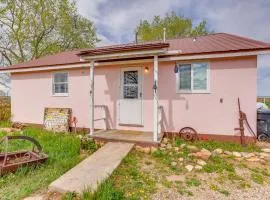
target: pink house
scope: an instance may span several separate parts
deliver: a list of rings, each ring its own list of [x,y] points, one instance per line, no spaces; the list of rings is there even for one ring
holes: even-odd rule
[[[1,71],[11,73],[11,100],[13,121],[43,125],[44,107],[67,108],[72,108],[72,115],[78,118],[78,127],[88,129],[92,137],[103,139],[117,139],[130,138],[135,141],[145,137],[145,142],[157,144],[165,132],[177,132],[184,127],[192,127],[202,136],[206,136],[210,139],[225,140],[239,140],[239,130],[234,130],[239,126],[238,122],[239,116],[237,102],[238,96],[241,101],[242,110],[246,113],[252,128],[256,131],[256,103],[257,55],[261,54],[270,53],[270,44],[224,33],[219,33],[195,38],[185,38],[168,40],[164,42],[157,42],[137,44],[125,44],[64,52],[1,69]],[[252,136],[246,129],[246,136]]]

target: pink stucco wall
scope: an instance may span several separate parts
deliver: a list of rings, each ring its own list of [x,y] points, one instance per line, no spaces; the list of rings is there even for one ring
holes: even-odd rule
[[[176,87],[176,78],[173,71],[175,62],[159,63],[159,102],[164,108],[164,124],[165,131],[176,131],[185,126],[190,126],[202,133],[211,134],[234,135],[238,133],[233,129],[238,126],[238,115],[237,98],[240,97],[242,109],[245,111],[251,124],[254,129],[256,128],[256,71],[257,61],[256,57],[244,57],[246,58],[220,59],[207,60],[210,64],[210,94],[177,94],[175,89]],[[45,72],[21,73],[12,74],[12,108],[13,120],[29,123],[43,124],[44,107],[67,107],[72,108],[73,115],[78,117],[78,127],[89,127],[89,69],[83,69],[64,70],[69,72],[69,97],[56,97],[52,96],[52,72],[49,71]],[[127,127],[118,125],[118,108],[120,76],[120,66],[115,66],[99,67],[95,69],[95,103],[99,105],[107,105],[109,112],[108,124],[110,128],[135,130],[152,131],[153,127],[153,100],[152,89],[153,81],[152,64],[138,65],[143,67],[147,65],[150,69],[149,73],[143,75],[143,113],[144,127]],[[95,127],[100,128],[104,126],[103,122],[97,122]],[[97,110],[96,117],[99,117],[101,113]],[[222,97],[223,103],[219,102]]]

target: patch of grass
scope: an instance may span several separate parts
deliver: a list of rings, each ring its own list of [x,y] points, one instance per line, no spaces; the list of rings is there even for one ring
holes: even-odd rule
[[[229,191],[219,188],[217,185],[212,184],[211,186],[210,184],[210,189],[214,191],[216,191],[220,193],[226,195],[224,196],[229,196],[230,195]]]
[[[181,183],[177,185],[176,184],[177,191],[182,195],[193,196],[193,194],[189,189],[188,190],[186,186]]]
[[[230,172],[224,173],[224,172],[220,174],[219,175],[216,179],[215,179],[218,183],[222,185],[226,183],[227,181],[231,181],[231,183],[236,183],[241,188],[247,188],[249,184],[244,180],[244,178],[238,175],[234,172]]]
[[[165,187],[170,188],[173,186],[173,183],[167,180],[168,179],[164,179],[163,178],[162,183]]]
[[[218,191],[218,192],[225,195],[225,196],[229,196],[230,194],[231,193],[227,190],[221,189],[219,190]]]
[[[265,183],[265,178],[260,174],[256,173],[252,173],[251,176],[252,181],[253,181],[258,184],[262,184],[261,185]]]
[[[159,158],[163,158],[165,156],[165,152],[158,149],[158,150],[152,153],[153,157]]]
[[[156,158],[163,163],[169,166],[170,164],[174,159],[175,158],[177,157],[174,151],[173,153],[171,150],[170,154],[171,153],[169,156],[168,152],[159,150],[155,151],[152,155],[155,159]]]
[[[249,183],[246,181],[242,181],[239,183],[239,187],[237,187],[243,189],[250,188],[251,187],[250,183]]]
[[[218,174],[220,175],[216,178],[214,179],[220,184],[224,184],[228,179],[226,175],[224,174]]]
[[[193,144],[199,147],[207,149],[211,151],[216,150],[214,149],[220,148],[224,150],[230,151],[245,152],[259,152],[260,150],[260,148],[254,144],[249,144],[249,145],[244,147],[239,144],[230,142],[226,142],[210,141],[200,141]]]
[[[97,190],[93,193],[87,191],[83,192],[82,200],[121,200],[125,199],[124,194],[123,192],[116,188],[113,184],[112,180],[108,179],[110,180],[107,180],[100,185]]]
[[[59,133],[55,134],[41,129],[33,128],[26,128],[24,131],[24,135],[30,136],[38,140],[43,148],[43,150],[49,157],[47,161],[43,164],[39,166],[30,168],[22,168],[15,173],[11,173],[4,176],[0,178],[0,199],[13,199],[11,200],[21,199],[40,189],[45,187],[58,177],[60,176],[75,165],[83,159],[80,156],[80,139],[75,136],[71,134],[63,134]],[[17,141],[11,141],[9,144],[11,150],[31,148],[33,146],[29,142]],[[2,132],[0,135],[3,136],[6,134]]]
[[[129,153],[127,157],[125,157],[120,165],[117,169],[108,180],[108,181],[114,188],[115,189],[120,192],[124,195],[125,199],[149,199],[149,195],[156,191],[156,182],[150,174],[147,174],[140,170],[140,165],[139,161],[141,161],[145,155],[144,153],[138,152],[134,150],[133,151]],[[161,155],[158,153],[156,153],[157,156]],[[104,183],[108,184],[107,182]]]
[[[270,177],[270,171],[268,169],[264,168],[263,169],[261,168],[255,167],[257,168],[249,168],[252,172],[263,175],[263,176]]]
[[[260,173],[260,169],[256,167],[257,168],[250,168],[251,171],[255,173]]]
[[[188,147],[185,147],[182,149],[181,156],[182,157],[186,159],[189,159],[191,157],[189,155],[190,151],[186,148]]]
[[[186,185],[189,187],[193,186],[197,187],[201,185],[201,184],[200,180],[199,180],[195,178],[191,178],[186,180]]]
[[[62,200],[73,200],[77,197],[79,196],[74,192],[69,192],[65,194],[64,195],[62,198]]]
[[[261,174],[265,176],[270,177],[270,171],[266,169],[261,169]]]
[[[224,171],[231,172],[235,172],[235,170],[232,164],[229,163],[224,159],[218,156],[214,156],[216,157],[210,157],[210,158],[207,163],[207,164],[203,166],[203,171],[208,173],[212,173],[215,172],[220,173]]]
[[[10,127],[12,123],[8,120],[3,120],[5,121],[0,121],[0,127]]]
[[[228,173],[228,179],[234,182],[235,181],[243,181],[244,179],[240,176],[235,173],[235,172],[232,172]]]
[[[179,188],[178,191],[181,195],[193,196],[193,193],[189,190],[185,188]]]
[[[192,159],[186,155],[190,152],[189,151],[184,149],[180,152],[176,152],[172,150],[170,151],[163,151],[159,150],[155,151],[152,155],[155,159],[158,162],[163,164],[167,166],[175,173],[179,173],[183,172],[183,167],[179,165],[173,166],[171,164],[174,160],[174,162],[178,162],[178,159],[181,157],[186,157],[186,159],[184,160],[188,161]]]
[[[81,149],[87,150],[87,151],[92,153],[94,152],[99,148],[97,144],[96,144],[92,138],[84,137],[81,139]]]
[[[174,142],[174,145],[177,147],[181,147],[179,146],[185,142],[181,139],[179,138],[176,138]]]

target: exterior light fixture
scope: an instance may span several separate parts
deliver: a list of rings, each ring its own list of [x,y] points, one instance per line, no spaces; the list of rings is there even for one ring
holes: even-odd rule
[[[145,73],[148,73],[149,71],[149,67],[145,67],[144,70]]]

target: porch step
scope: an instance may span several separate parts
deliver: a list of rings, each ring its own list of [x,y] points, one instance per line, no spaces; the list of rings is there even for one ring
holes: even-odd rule
[[[85,190],[95,191],[100,183],[110,176],[113,171],[118,167],[122,160],[129,152],[133,148],[134,144],[130,143],[110,142],[106,144],[93,154],[84,160],[76,166],[67,172],[62,176],[53,182],[49,186],[49,190],[61,193],[72,192],[76,192],[80,194]]]
[[[122,142],[133,143],[140,146],[155,146],[155,147],[159,146],[160,143],[163,137],[163,133],[160,134],[157,142],[154,142],[153,139],[153,133],[151,132],[136,131],[124,130],[118,130],[113,129],[109,130],[103,130],[95,131],[93,135],[89,136],[92,138],[96,140],[107,142]]]

